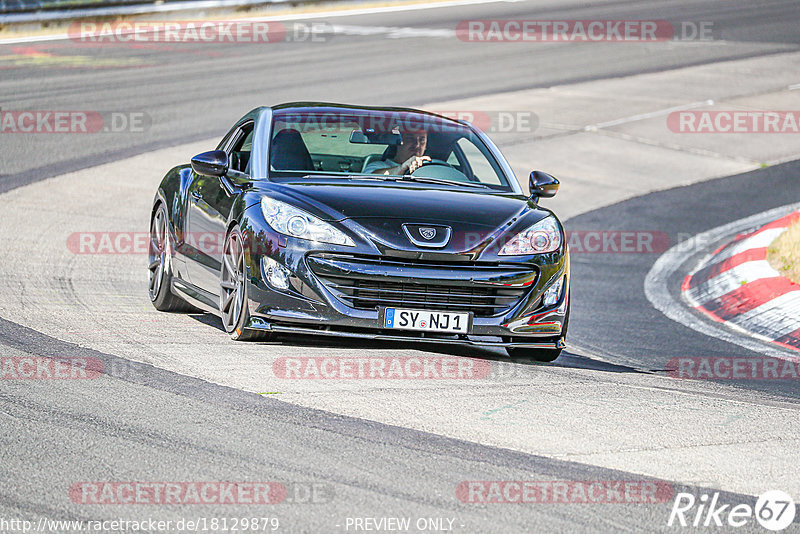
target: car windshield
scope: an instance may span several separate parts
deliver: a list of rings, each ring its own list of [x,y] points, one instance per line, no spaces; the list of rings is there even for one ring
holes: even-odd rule
[[[513,190],[496,159],[478,136],[467,126],[451,120],[426,114],[402,111],[381,111],[326,108],[319,111],[278,110],[274,113],[270,157],[271,175],[280,178],[312,177],[318,175],[391,180],[406,180],[508,191]],[[407,165],[419,158],[412,168]]]

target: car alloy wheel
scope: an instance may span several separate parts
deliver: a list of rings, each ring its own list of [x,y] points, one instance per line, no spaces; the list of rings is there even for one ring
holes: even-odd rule
[[[171,255],[170,239],[168,229],[168,216],[163,204],[159,203],[154,211],[150,228],[150,238],[148,248],[148,291],[150,299],[156,309],[160,311],[179,312],[193,311],[195,308],[176,295],[172,293],[171,284],[172,276],[170,259]]]
[[[221,274],[220,309],[225,330],[232,334],[237,334],[236,330],[241,330],[242,315],[245,307],[245,256],[242,235],[237,225],[232,230],[225,242]]]
[[[166,257],[167,253],[166,246],[166,219],[163,208],[160,205],[151,223],[149,249],[149,293],[151,301],[156,301],[162,286],[167,261]]]
[[[247,305],[247,284],[244,240],[240,229],[237,224],[231,230],[225,242],[222,265],[220,276],[220,311],[224,327],[234,340],[243,341],[260,341],[271,340],[273,333],[255,330],[245,328],[249,321],[250,317]]]

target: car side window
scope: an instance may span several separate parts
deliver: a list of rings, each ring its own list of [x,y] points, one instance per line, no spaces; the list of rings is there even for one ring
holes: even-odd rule
[[[249,166],[252,147],[252,141],[254,130],[254,123],[245,124],[241,129],[241,133],[238,139],[231,148],[229,155],[229,168],[232,170],[249,174],[250,170]]]

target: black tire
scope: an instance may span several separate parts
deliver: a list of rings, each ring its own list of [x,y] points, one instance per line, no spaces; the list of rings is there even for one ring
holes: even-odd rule
[[[187,312],[197,310],[185,301],[172,293],[171,288],[172,275],[171,268],[171,245],[167,228],[168,214],[163,204],[159,203],[153,213],[150,226],[149,259],[149,279],[148,290],[151,302],[157,310],[167,312]]]
[[[224,246],[220,276],[220,303],[219,307],[224,328],[234,341],[267,341],[274,337],[272,333],[262,331],[246,329],[250,316],[247,304],[247,282],[244,243],[243,236],[238,223],[230,231],[226,237]]]

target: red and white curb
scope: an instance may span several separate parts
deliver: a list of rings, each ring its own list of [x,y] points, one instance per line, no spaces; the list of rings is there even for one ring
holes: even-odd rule
[[[800,212],[793,212],[769,223],[752,232],[738,235],[729,243],[720,247],[700,262],[693,272],[686,276],[681,288],[682,294],[691,307],[703,313],[715,321],[732,328],[746,332],[759,339],[777,344],[800,352],[800,285],[782,276],[767,262],[767,247],[791,225],[800,220]]]
[[[673,246],[657,259],[645,278],[644,287],[645,295],[650,303],[667,317],[681,325],[711,337],[737,345],[751,351],[775,358],[794,361],[800,360],[799,352],[785,346],[767,342],[742,328],[732,324],[706,320],[688,306],[680,291],[672,285],[671,281],[684,270],[684,266],[688,259],[711,243],[727,242],[733,246],[746,238],[754,231],[800,209],[800,202],[776,208],[744,218],[698,234]],[[742,235],[731,243],[731,236]],[[727,249],[731,256],[735,254],[734,249]]]

